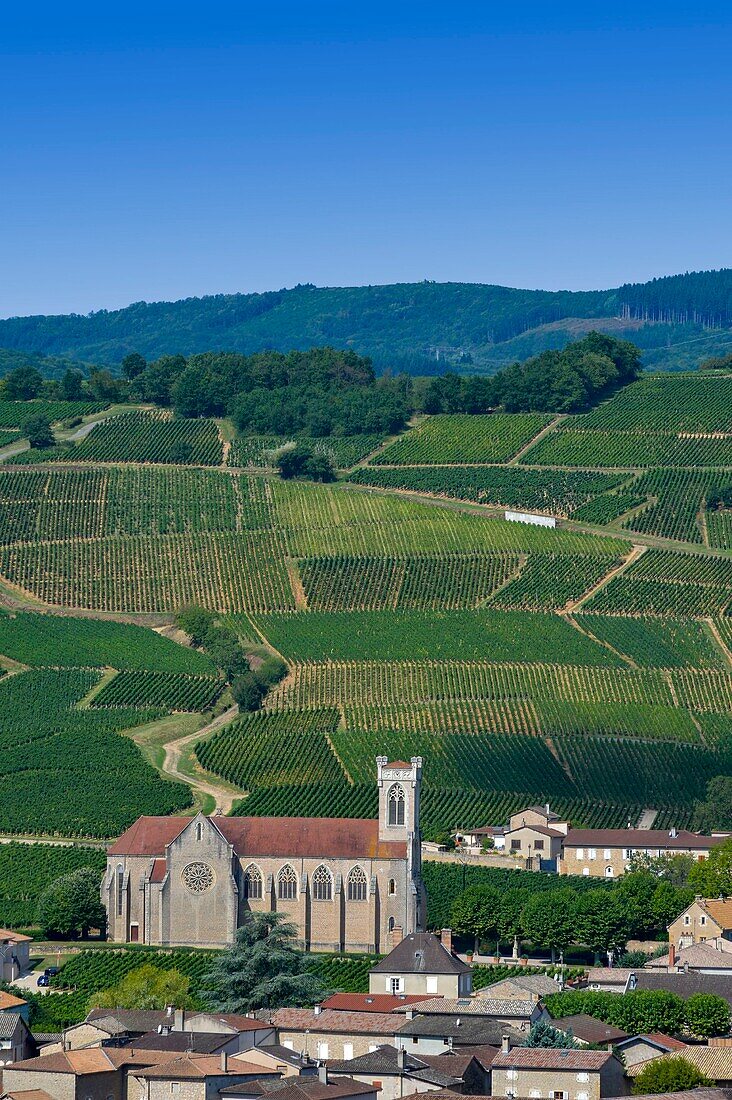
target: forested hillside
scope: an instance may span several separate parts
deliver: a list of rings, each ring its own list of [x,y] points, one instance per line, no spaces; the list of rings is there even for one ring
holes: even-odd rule
[[[732,269],[668,277],[603,291],[584,292],[523,290],[483,284],[431,283],[345,288],[319,288],[309,285],[259,294],[237,294],[188,299],[172,303],[137,303],[120,310],[81,315],[24,317],[0,321],[0,348],[115,365],[132,351],[148,358],[223,349],[250,353],[265,349],[287,351],[317,345],[331,345],[370,355],[378,368],[406,369],[412,373],[440,373],[446,361],[471,369],[486,370],[564,344],[577,333],[577,319],[594,320],[594,327],[631,337],[648,352],[653,365],[670,368],[689,364],[687,345],[701,342],[700,357],[715,354],[717,341],[728,340],[732,320]]]

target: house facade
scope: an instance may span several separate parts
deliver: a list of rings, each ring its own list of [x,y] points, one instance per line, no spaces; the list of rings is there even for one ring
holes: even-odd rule
[[[605,1051],[540,1048],[520,1048],[508,1049],[504,1047],[492,1063],[492,1095],[551,1100],[598,1100],[602,1097],[618,1097],[629,1092],[622,1065],[611,1052]]]
[[[563,841],[557,869],[562,874],[582,875],[610,879],[623,875],[634,855],[646,855],[653,857],[682,854],[690,855],[696,860],[706,859],[712,849],[723,841],[723,836],[706,836],[682,830],[602,829],[570,829]]]
[[[669,941],[677,949],[683,949],[695,944],[709,944],[716,947],[721,941],[723,947],[727,945],[732,948],[732,898],[706,899],[698,896],[668,927]]]
[[[424,911],[424,890],[421,878],[420,821],[421,757],[389,763],[386,757],[377,757],[379,819],[228,817],[142,817],[110,847],[101,896],[108,915],[108,938],[113,941],[185,946],[221,946],[232,942],[249,912],[282,912],[297,927],[301,946],[310,951],[378,953],[386,949],[393,935],[419,931]]]
[[[444,929],[440,938],[430,933],[415,932],[405,937],[395,945],[391,952],[369,971],[369,990],[371,994],[412,995],[428,995],[450,998],[469,996],[472,990],[472,968],[452,953],[450,930]]]

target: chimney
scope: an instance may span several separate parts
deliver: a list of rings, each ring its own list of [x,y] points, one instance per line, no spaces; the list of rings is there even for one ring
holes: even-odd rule
[[[321,1084],[326,1085],[328,1084],[328,1069],[326,1063],[320,1063],[318,1067],[318,1077]]]
[[[448,952],[452,953],[452,932],[451,928],[442,928],[440,936],[441,944]]]
[[[172,1005],[168,1005],[165,1010],[168,1017],[172,1017],[174,1013],[174,1009]]]
[[[173,1030],[180,1032],[184,1030],[185,1013],[184,1009],[175,1009],[174,1014],[174,1021]]]
[[[413,1008],[409,1007],[406,1011],[406,1018],[409,1022],[415,1018],[415,1012]]]
[[[318,1004],[316,1005],[315,1005],[313,1010],[315,1015],[320,1015],[322,1011],[322,1005]]]
[[[501,1041],[501,1054],[508,1054],[510,1051],[510,1037],[507,1035],[503,1035]]]
[[[546,804],[545,802],[545,811],[547,818],[550,814],[550,805],[548,801]]]
[[[676,961],[675,946],[673,943],[669,943],[669,947],[668,966],[670,972],[675,965]]]
[[[669,836],[672,840],[673,839],[677,838],[678,834],[677,828],[674,826],[672,826],[669,832]]]
[[[397,1048],[397,1067],[400,1071],[405,1069],[406,1061],[405,1062],[406,1054],[405,1050],[403,1047]]]
[[[395,925],[392,929],[390,933],[392,949],[402,942],[403,938],[403,929],[401,926]]]
[[[222,1073],[228,1073],[228,1058],[226,1050],[222,1050],[220,1056],[220,1068]]]

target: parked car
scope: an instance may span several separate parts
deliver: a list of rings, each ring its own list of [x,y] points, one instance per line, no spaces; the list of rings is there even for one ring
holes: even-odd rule
[[[60,972],[60,968],[57,966],[50,966],[45,969],[42,975],[38,978],[37,985],[43,987],[49,987],[51,980],[51,978]]]

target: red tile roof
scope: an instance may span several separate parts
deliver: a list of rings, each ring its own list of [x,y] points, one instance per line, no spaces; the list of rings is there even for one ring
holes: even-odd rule
[[[669,831],[661,830],[626,829],[570,829],[564,844],[565,848],[583,847],[658,848],[689,850],[706,850],[721,843],[726,837],[710,837],[682,830],[677,831],[676,836],[672,837]]]
[[[379,824],[376,819],[236,817],[216,817],[215,825],[237,853],[251,857],[369,858],[402,859],[407,852],[404,842],[380,841]],[[181,817],[141,817],[109,848],[109,854],[159,857],[163,855],[167,845],[177,838],[192,819]]]
[[[167,866],[165,858],[156,858],[153,862],[153,867],[150,876],[150,882],[155,883],[161,883],[164,881],[167,871]]]
[[[515,1047],[507,1053],[499,1052],[492,1062],[493,1069],[503,1069],[514,1068],[557,1070],[567,1069],[572,1070],[592,1070],[599,1071],[612,1056],[612,1052],[587,1050]]]
[[[385,766],[387,768],[411,768],[411,764],[405,761],[396,760],[388,762]]]
[[[317,1013],[311,1008],[278,1008],[271,1016],[272,1022],[280,1032],[295,1031],[326,1032],[333,1033],[374,1034],[392,1037],[403,1024],[403,1017],[390,1013],[343,1011],[324,1009]]]
[[[407,1006],[429,1000],[434,1002],[435,998],[434,994],[412,995],[370,994],[348,993],[336,993],[322,1001],[322,1008],[343,1011],[355,1011],[389,1013],[403,1006]]]
[[[671,1049],[686,1049],[688,1045],[682,1041],[662,1033],[647,1033],[639,1037],[645,1038],[653,1042]]]

